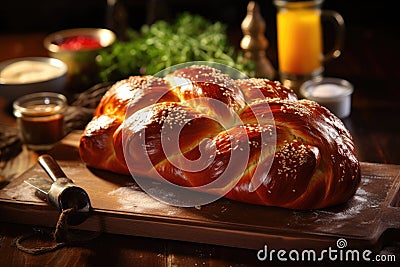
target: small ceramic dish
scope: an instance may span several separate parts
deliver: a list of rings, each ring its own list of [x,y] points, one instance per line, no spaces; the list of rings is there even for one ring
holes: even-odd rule
[[[304,82],[300,88],[300,92],[301,96],[307,99],[315,101],[321,105],[326,107],[338,117],[340,118],[344,118],[350,115],[351,111],[351,97],[354,89],[352,84],[344,79],[326,77],[318,80],[311,80]]]

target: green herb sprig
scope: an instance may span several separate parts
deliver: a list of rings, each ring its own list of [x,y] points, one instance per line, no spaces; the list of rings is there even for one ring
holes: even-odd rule
[[[125,78],[132,75],[152,75],[164,69],[177,64],[192,61],[209,61],[224,64],[237,69],[249,76],[253,76],[254,72],[254,65],[247,59],[246,59],[241,51],[235,51],[234,47],[228,42],[226,32],[227,26],[220,22],[213,23],[201,16],[188,13],[182,13],[172,24],[162,20],[156,22],[150,26],[146,25],[142,26],[139,32],[129,29],[127,33],[128,37],[128,41],[117,41],[107,50],[103,50],[97,58],[97,63],[100,69],[100,78],[104,81],[113,81]]]

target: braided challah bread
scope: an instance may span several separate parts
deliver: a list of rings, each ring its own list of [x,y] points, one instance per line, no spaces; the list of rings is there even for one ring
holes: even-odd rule
[[[87,126],[81,138],[79,149],[82,160],[90,167],[157,180],[163,179],[176,185],[201,190],[224,176],[230,181],[208,188],[206,193],[223,195],[227,198],[248,203],[297,209],[316,209],[344,203],[354,195],[360,181],[360,167],[351,135],[340,120],[325,108],[312,101],[298,99],[295,93],[277,82],[256,78],[234,80],[217,69],[206,66],[193,65],[176,71],[161,78],[150,76],[133,76],[114,84],[101,100],[92,120]]]

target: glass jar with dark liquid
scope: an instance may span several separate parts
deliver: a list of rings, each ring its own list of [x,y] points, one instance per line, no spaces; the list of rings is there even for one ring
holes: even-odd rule
[[[49,150],[55,146],[65,135],[64,118],[64,113],[67,107],[67,101],[65,96],[61,94],[49,92],[43,92],[26,95],[16,100],[13,104],[14,114],[17,119],[17,124],[20,130],[20,136],[27,148],[36,151],[44,151]]]

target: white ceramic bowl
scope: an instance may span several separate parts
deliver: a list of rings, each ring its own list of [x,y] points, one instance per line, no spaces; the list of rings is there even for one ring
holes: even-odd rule
[[[47,57],[23,57],[0,62],[0,97],[6,99],[6,101],[11,102],[20,97],[27,94],[45,91],[51,92],[64,93],[65,89],[68,67],[64,62],[58,59]]]
[[[302,97],[318,102],[321,105],[326,107],[338,117],[340,118],[344,118],[350,115],[351,111],[351,98],[353,91],[353,85],[349,82],[343,79],[337,78],[333,78],[326,77],[316,80],[311,80],[304,83],[300,88],[300,93]]]

